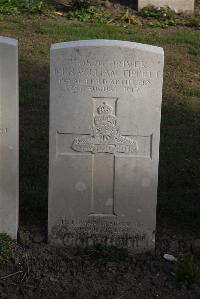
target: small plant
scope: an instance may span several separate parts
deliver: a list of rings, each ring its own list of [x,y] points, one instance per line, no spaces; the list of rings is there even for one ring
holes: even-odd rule
[[[73,10],[79,10],[88,9],[88,8],[97,4],[97,1],[93,0],[71,0],[70,4]]]
[[[171,273],[173,279],[177,282],[181,282],[190,284],[195,283],[200,284],[200,270],[198,266],[194,261],[193,257],[188,257],[184,259],[177,262],[174,266]]]
[[[76,10],[70,13],[70,17],[71,19],[75,19],[81,22],[85,22],[89,20],[90,16],[90,15],[87,9],[83,8],[79,10]]]
[[[166,28],[169,26],[176,26],[179,24],[179,20],[177,19],[176,14],[173,10],[166,6],[167,7],[161,7],[147,6],[141,10],[140,15],[145,18],[157,19],[156,20],[158,21],[154,22],[150,22],[149,25],[152,27],[157,27]]]
[[[190,47],[188,51],[189,54],[196,56],[200,56],[200,48],[198,47]]]
[[[0,9],[0,13],[3,14],[8,14],[17,15],[21,13],[27,13],[25,12],[32,13],[40,13],[45,5],[46,4],[44,0],[1,0]]]
[[[130,13],[128,9],[127,9],[125,13],[124,12],[121,16],[120,15],[118,19],[125,22],[129,24],[138,25],[142,25],[142,24],[138,17]]]
[[[170,26],[176,26],[180,23],[179,22],[178,20],[164,20],[166,21],[161,21],[151,22],[148,24],[150,27],[154,27],[167,28]]]
[[[0,236],[0,262],[6,262],[13,258],[13,252],[11,246],[11,241],[12,241],[10,237],[5,233],[1,233]]]
[[[1,2],[0,9],[0,13],[3,14],[12,14],[16,15],[19,14],[19,10],[17,6],[11,1],[7,0],[9,1],[4,0]]]
[[[200,27],[200,16],[191,16],[188,18],[191,25],[195,27]]]
[[[149,17],[161,20],[162,19],[170,19],[176,16],[175,12],[167,6],[166,7],[162,7],[146,6],[148,7],[144,7],[140,12],[140,15],[143,17]]]
[[[105,11],[101,9],[97,6],[91,6],[86,9],[87,8],[83,8],[79,10],[72,11],[70,14],[70,18],[75,19],[79,21],[84,22],[89,21],[87,22],[95,23],[106,24],[110,22],[110,14],[106,13]]]

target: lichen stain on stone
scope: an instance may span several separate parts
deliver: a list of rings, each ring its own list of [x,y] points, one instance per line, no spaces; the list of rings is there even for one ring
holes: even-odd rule
[[[81,182],[77,182],[75,186],[75,189],[80,192],[82,192],[86,190],[87,188],[85,184],[86,183]]]
[[[112,206],[113,202],[113,199],[112,198],[108,198],[106,202],[106,206]]]

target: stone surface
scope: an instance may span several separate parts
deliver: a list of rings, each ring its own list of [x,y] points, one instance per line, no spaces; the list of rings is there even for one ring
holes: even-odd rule
[[[136,252],[155,248],[155,235],[158,167],[159,153],[160,125],[163,76],[163,52],[161,48],[129,42],[102,40],[69,42],[53,45],[51,49],[51,78],[50,101],[50,160],[49,183],[49,241],[55,244],[70,246],[92,246],[98,243],[107,246],[112,245],[120,247],[126,247]]]
[[[18,45],[16,40],[4,37],[0,37],[0,195],[0,232],[6,232],[13,238],[17,238],[18,220],[18,147]]]
[[[171,262],[176,262],[177,260],[177,258],[170,254],[164,254],[163,258],[168,261]]]
[[[169,7],[177,12],[192,13],[194,12],[194,0],[138,0],[138,8],[139,10],[149,5],[153,5],[157,7],[160,7],[169,6]]]

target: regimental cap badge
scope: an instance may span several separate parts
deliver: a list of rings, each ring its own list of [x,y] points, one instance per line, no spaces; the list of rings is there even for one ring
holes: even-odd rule
[[[100,106],[98,106],[97,110],[98,114],[104,114],[108,115],[112,113],[113,108],[110,106],[105,103],[107,102],[103,102]]]

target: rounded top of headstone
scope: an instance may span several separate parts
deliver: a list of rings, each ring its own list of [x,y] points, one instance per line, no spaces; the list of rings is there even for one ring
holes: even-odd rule
[[[136,49],[139,50],[152,52],[156,54],[163,54],[163,48],[155,46],[139,43],[131,42],[127,41],[113,40],[99,39],[95,39],[93,40],[82,40],[66,42],[53,44],[51,47],[51,50],[60,50],[66,48],[85,47],[101,47],[112,46]]]
[[[0,36],[0,45],[1,43],[10,45],[14,46],[17,46],[18,45],[18,41],[15,39],[7,37]]]

